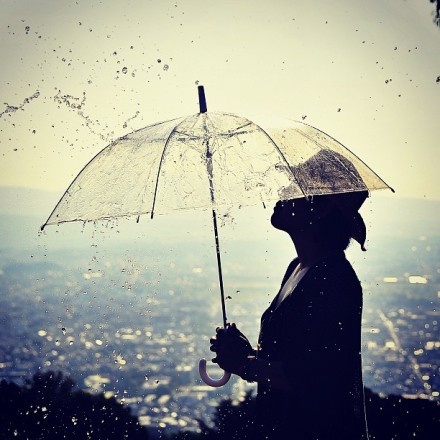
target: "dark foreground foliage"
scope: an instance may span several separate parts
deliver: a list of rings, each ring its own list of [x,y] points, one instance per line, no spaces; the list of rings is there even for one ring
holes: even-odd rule
[[[366,389],[366,404],[368,424],[371,440],[404,440],[408,439],[425,440],[433,440],[439,437],[440,429],[440,402],[431,401],[424,399],[409,399],[393,395],[382,397]]]
[[[370,440],[432,440],[439,438],[440,428],[440,403],[423,399],[408,399],[392,395],[383,398],[367,389],[365,391],[367,416]],[[176,440],[253,440],[252,424],[255,407],[255,400],[249,393],[240,405],[234,404],[232,400],[228,399],[221,402],[214,415],[215,428],[211,429],[203,425],[201,434],[179,432],[169,439]]]
[[[74,389],[74,382],[69,378],[64,377],[62,373],[47,372],[36,374],[22,386],[4,380],[0,382],[0,439],[56,440],[71,439],[79,440],[86,439],[115,439],[145,440],[149,438],[146,432],[138,423],[137,419],[131,415],[129,410],[117,402],[115,398],[106,399],[102,394],[92,394]]]
[[[435,3],[435,7],[434,20],[433,20],[436,25],[440,27],[440,0],[430,0],[431,3]]]
[[[180,432],[168,438],[171,440],[220,440],[226,439],[231,440],[237,439],[244,440],[253,438],[253,425],[255,409],[255,399],[250,392],[245,396],[243,401],[239,403],[231,399],[226,399],[222,401],[216,409],[214,416],[214,428],[210,428],[203,423],[199,421],[201,430],[200,434],[189,432]]]
[[[115,398],[106,399],[102,394],[92,394],[74,389],[74,382],[69,378],[64,377],[62,373],[47,372],[36,374],[22,386],[4,380],[0,382],[0,439],[27,439],[32,440],[73,439],[77,440],[94,439],[103,440],[110,439],[149,440],[148,432],[138,424],[137,419],[131,415],[129,409],[118,403]],[[382,397],[366,389],[366,406],[370,440],[429,440],[438,438],[440,430],[440,402],[418,399],[406,399],[399,396]],[[252,429],[255,410],[255,398],[249,392],[240,403],[231,399],[222,400],[215,412],[213,429],[200,421],[201,433],[181,432],[168,436],[168,440],[253,440],[253,433]]]

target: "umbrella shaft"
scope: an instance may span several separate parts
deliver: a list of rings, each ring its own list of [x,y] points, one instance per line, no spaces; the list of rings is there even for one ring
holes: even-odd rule
[[[226,328],[227,322],[225,303],[225,299],[223,283],[222,271],[221,258],[219,240],[218,235],[218,231],[216,213],[213,208],[212,213],[214,231],[216,246],[216,250],[218,270],[221,299],[222,311],[223,322],[224,328]]]

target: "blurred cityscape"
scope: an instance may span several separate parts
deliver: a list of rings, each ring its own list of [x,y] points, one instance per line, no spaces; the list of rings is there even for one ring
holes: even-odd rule
[[[210,423],[209,415],[222,398],[232,396],[239,401],[252,386],[235,376],[225,387],[218,389],[205,386],[198,376],[197,363],[202,356],[210,359],[209,338],[221,322],[221,313],[217,290],[216,269],[211,259],[196,243],[190,250],[154,248],[147,253],[120,247],[106,251],[94,244],[87,249],[49,249],[42,245],[34,256],[0,252],[0,378],[20,382],[39,370],[61,371],[75,379],[78,386],[91,392],[103,392],[129,405],[142,424],[154,430],[198,429],[198,419]],[[355,257],[353,262],[364,288],[363,341],[364,384],[375,392],[439,400],[440,382],[438,373],[439,363],[440,237],[406,237],[380,241],[375,252]],[[257,339],[260,316],[276,292],[289,256],[280,259],[257,255],[240,243],[234,242],[237,252],[229,251],[225,263],[228,319],[236,323],[253,343]],[[222,373],[212,364],[209,372],[213,376]]]

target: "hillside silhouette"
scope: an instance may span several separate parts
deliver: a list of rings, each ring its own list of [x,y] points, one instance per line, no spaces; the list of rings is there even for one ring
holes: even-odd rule
[[[76,389],[74,381],[60,372],[38,372],[21,386],[3,379],[0,384],[0,439],[27,439],[32,440],[73,439],[77,440],[88,439],[108,440],[112,439],[146,440],[151,438],[146,429],[140,426],[136,418],[131,415],[129,408],[118,403],[114,397],[108,399],[101,393],[92,394]],[[392,395],[383,397],[365,388],[366,408],[370,440],[433,440],[440,431],[440,402],[423,399],[410,399]],[[231,398],[221,401],[215,411],[213,417],[213,426],[209,426],[199,419],[200,432],[183,431],[168,435],[164,432],[161,438],[172,440],[252,440],[255,405],[255,397],[249,391],[239,402]]]
[[[437,438],[440,431],[440,402],[423,399],[409,399],[394,395],[383,397],[365,388],[366,408],[370,440],[433,440]],[[255,408],[255,398],[249,392],[239,404],[230,398],[221,402],[214,414],[214,420],[215,427],[211,428],[202,423],[200,434],[189,432],[181,432],[169,437],[170,440],[250,440],[254,438],[252,427],[253,416]]]
[[[146,430],[139,425],[137,419],[130,414],[130,410],[118,403],[114,397],[107,399],[102,393],[92,394],[74,389],[75,384],[73,380],[60,373],[49,372],[37,373],[22,386],[4,380],[0,381],[0,439],[27,439],[32,440],[73,439],[77,440],[88,439],[108,440],[112,439],[149,440]]]

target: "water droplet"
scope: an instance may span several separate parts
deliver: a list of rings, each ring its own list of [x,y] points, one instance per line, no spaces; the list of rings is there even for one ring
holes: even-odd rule
[[[122,69],[122,73],[126,74],[128,72],[128,68],[127,67],[123,67]]]

